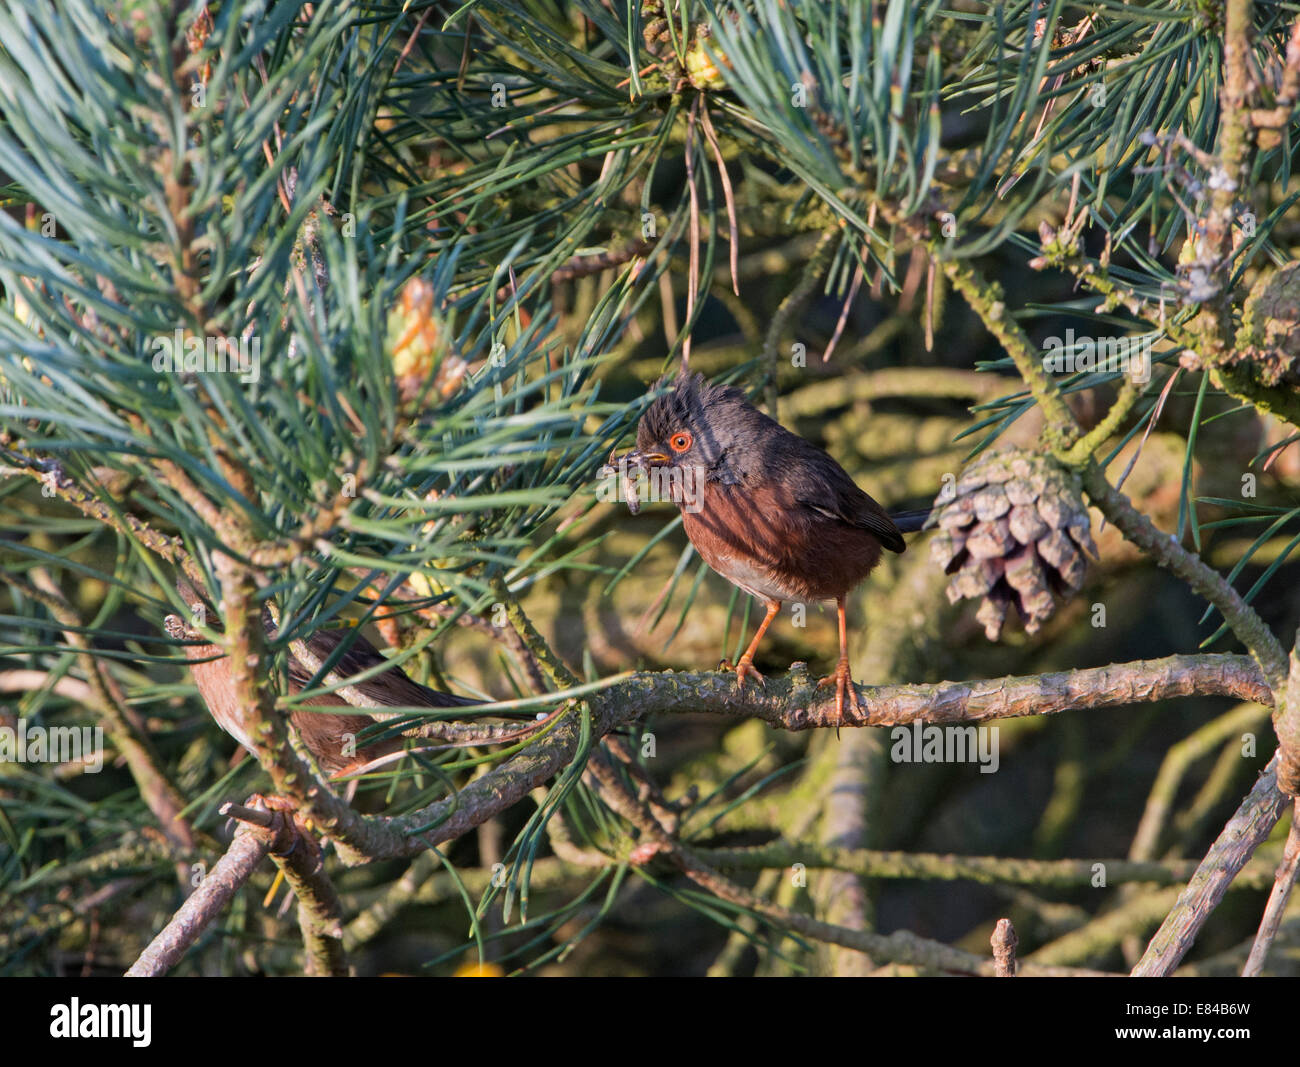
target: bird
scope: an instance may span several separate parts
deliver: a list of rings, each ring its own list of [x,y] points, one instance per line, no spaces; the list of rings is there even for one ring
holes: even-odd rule
[[[664,389],[645,410],[638,423],[635,449],[624,457],[628,467],[648,472],[651,487],[678,504],[689,541],[711,569],[766,605],[766,614],[734,670],[742,690],[748,677],[765,683],[752,662],[760,641],[785,602],[836,601],[840,657],[834,672],[818,684],[835,686],[837,724],[845,722],[845,702],[858,717],[863,710],[850,673],[846,613],[847,595],[877,567],[884,550],[901,554],[906,548],[900,527],[881,505],[861,489],[835,459],[754,407],[738,387],[709,383],[702,374],[681,373],[672,383],[662,379],[653,389]],[[905,527],[919,529],[910,512]]]
[[[402,735],[364,744],[357,739],[361,731],[390,716],[380,712],[313,712],[299,707],[290,714],[290,721],[326,777],[340,778],[355,774],[380,757],[403,750]],[[164,628],[170,637],[185,642],[185,654],[198,689],[217,724],[251,753],[255,754],[234,689],[225,652],[205,639],[176,614],[164,618]],[[446,708],[476,705],[479,701],[420,685],[395,665],[385,671],[349,685],[377,709],[387,707],[427,707]],[[331,671],[344,679],[388,662],[369,641],[357,632]],[[325,663],[348,634],[345,630],[318,629],[305,639],[306,651],[319,663]],[[290,651],[288,655],[288,692],[299,693],[316,675]],[[324,708],[353,707],[335,691],[307,699],[306,705]],[[189,605],[203,605],[208,621],[216,617],[184,578],[176,584]],[[275,635],[275,627],[268,610],[262,618],[269,637]],[[209,623],[209,629],[221,629]]]

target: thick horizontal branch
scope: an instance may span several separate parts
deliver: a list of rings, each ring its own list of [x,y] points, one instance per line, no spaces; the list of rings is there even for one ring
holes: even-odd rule
[[[1065,710],[1141,703],[1191,695],[1222,695],[1271,704],[1272,697],[1254,660],[1238,654],[1171,657],[1069,672],[978,681],[859,688],[868,716],[845,726],[894,726],[919,721],[930,723],[978,723]],[[577,753],[582,729],[576,708],[536,742],[505,763],[467,785],[457,795],[396,819],[346,817],[312,792],[313,817],[327,817],[321,828],[334,837],[341,856],[350,863],[409,855],[458,836],[514,805],[569,763]],[[794,730],[835,727],[833,700],[799,664],[789,675],[740,689],[732,672],[645,672],[590,696],[592,740],[650,714],[695,712],[758,718],[780,728]]]
[[[1136,704],[1192,695],[1224,695],[1271,705],[1273,697],[1255,660],[1243,655],[1185,655],[1070,671],[975,681],[857,687],[867,716],[837,724],[833,694],[818,688],[802,664],[795,664],[788,676],[769,678],[763,686],[749,684],[741,690],[731,672],[640,673],[595,698],[621,722],[630,722],[647,714],[697,712],[756,718],[789,731],[842,726],[890,726],[914,723],[975,723],[1078,709]]]

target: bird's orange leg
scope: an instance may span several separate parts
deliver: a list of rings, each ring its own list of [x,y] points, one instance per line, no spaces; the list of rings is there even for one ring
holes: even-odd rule
[[[837,597],[837,603],[840,649],[840,658],[834,673],[821,680],[817,685],[824,686],[834,683],[836,687],[836,704],[837,726],[845,721],[844,708],[846,693],[855,716],[862,717],[863,711],[850,672],[847,642],[846,604],[844,596]]]
[[[736,665],[737,682],[739,687],[743,688],[746,676],[752,674],[762,684],[765,680],[753,665],[753,657],[765,632],[781,608],[781,601],[768,601],[765,617],[760,624],[752,641]]]

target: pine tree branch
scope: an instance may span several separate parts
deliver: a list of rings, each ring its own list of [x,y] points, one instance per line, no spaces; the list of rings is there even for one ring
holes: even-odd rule
[[[1209,692],[1268,702],[1272,698],[1249,657],[1205,655],[1135,663],[1072,672],[966,683],[859,687],[868,714],[865,722],[845,725],[897,726],[912,723],[987,723],[1002,718],[1054,713],[1073,708],[1114,706]],[[318,827],[334,839],[341,857],[350,864],[411,855],[458,836],[511,807],[573,760],[583,731],[578,709],[569,710],[544,734],[508,761],[471,782],[453,796],[398,818],[360,817],[330,791],[308,784],[305,768],[291,750],[259,745],[259,756],[279,791],[293,798]],[[770,678],[763,690],[737,688],[731,673],[674,674],[640,673],[588,696],[592,739],[649,714],[706,712],[734,717],[755,717],[784,729],[834,728],[833,702],[816,693],[823,708],[797,707],[799,697],[814,694],[808,677]],[[280,765],[287,757],[273,758],[278,751],[292,758],[303,771]],[[257,685],[246,681],[246,701],[257,697]]]
[[[182,815],[184,801],[161,767],[145,726],[136,712],[127,703],[124,695],[101,658],[97,657],[84,632],[84,623],[51,576],[42,567],[31,570],[32,585],[12,575],[5,575],[5,582],[45,606],[57,622],[64,626],[63,638],[77,653],[77,659],[93,694],[95,708],[106,725],[114,745],[124,757],[141,796],[156,819],[162,832],[178,847],[187,850],[194,848],[195,836],[189,820]]]
[[[1242,973],[1243,978],[1261,975],[1269,951],[1279,931],[1300,866],[1300,800],[1292,805],[1292,822],[1282,857],[1261,923]]]
[[[1149,518],[1134,508],[1126,496],[1109,485],[1101,469],[1091,463],[1082,473],[1084,488],[1093,504],[1129,540],[1157,563],[1174,574],[1207,599],[1218,609],[1234,633],[1255,659],[1270,690],[1279,692],[1287,677],[1287,658],[1276,638],[1256,612],[1242,598],[1219,572],[1210,567],[1196,555],[1181,547],[1173,537],[1158,530]]]
[[[181,569],[193,581],[202,586],[202,576],[182,539],[161,533],[136,516],[112,506],[104,499],[78,484],[57,460],[7,452],[9,460],[19,459],[23,466],[0,466],[0,478],[28,475],[41,483],[44,490],[76,508],[87,516],[118,532]]]
[[[1274,728],[1279,741],[1278,785],[1290,797],[1300,797],[1300,631],[1298,633],[1289,658],[1289,674],[1275,707],[1273,718]]]
[[[1206,654],[1183,656],[1036,675],[969,681],[857,687],[866,713],[865,720],[842,723],[844,728],[896,726],[914,723],[985,723],[1007,718],[1154,701],[1196,694],[1230,695],[1272,706],[1272,695],[1254,661],[1241,655]],[[802,664],[795,664],[789,676],[768,678],[762,690],[752,686],[739,689],[731,672],[641,672],[592,699],[596,707],[614,713],[618,722],[628,722],[648,714],[701,712],[736,717],[753,717],[785,730],[835,728],[834,700],[818,690]]]
[[[945,275],[1009,355],[1042,411],[1045,421],[1045,444],[1055,452],[1065,452],[1074,444],[1080,433],[1078,422],[1044,369],[1042,353],[1030,340],[1006,305],[1004,292],[998,283],[984,278],[970,260],[949,258],[939,260]]]
[[[349,971],[343,944],[343,907],[336,890],[324,869],[321,849],[310,835],[306,827],[295,826],[294,840],[285,850],[272,850],[272,856],[298,902],[298,917],[306,954],[306,974],[310,976],[346,977]]]
[[[1182,885],[1196,872],[1196,861],[1137,861],[1118,859],[1038,860],[1002,857],[835,848],[813,842],[779,841],[745,848],[712,848],[695,844],[696,855],[714,867],[744,869],[779,869],[801,864],[806,868],[846,871],[869,879],[947,881],[967,881],[992,885],[1002,884],[1054,889],[1096,887],[1102,877],[1106,886],[1129,883],[1162,886]],[[1257,890],[1272,883],[1272,866],[1254,862],[1231,884],[1234,890]]]
[[[170,971],[222,912],[230,901],[249,879],[260,862],[272,849],[274,834],[245,824],[240,827],[226,852],[163,929],[153,939],[140,956],[126,972],[125,977],[158,977]]]
[[[1220,901],[1235,877],[1270,833],[1288,804],[1277,788],[1276,755],[1204,857],[1192,878],[1152,940],[1132,973],[1134,977],[1164,976],[1172,973],[1194,942],[1201,928]]]

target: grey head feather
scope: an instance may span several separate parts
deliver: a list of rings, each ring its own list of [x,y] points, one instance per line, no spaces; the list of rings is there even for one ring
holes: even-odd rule
[[[668,391],[658,396],[643,415],[638,426],[637,447],[643,452],[658,451],[673,455],[667,441],[676,433],[684,430],[693,436],[692,448],[681,462],[701,465],[707,470],[710,480],[736,485],[759,472],[759,463],[745,443],[766,437],[765,425],[785,432],[779,425],[751,405],[741,390],[735,386],[712,384],[698,373],[678,375]],[[661,380],[654,388],[662,388],[666,380]]]

